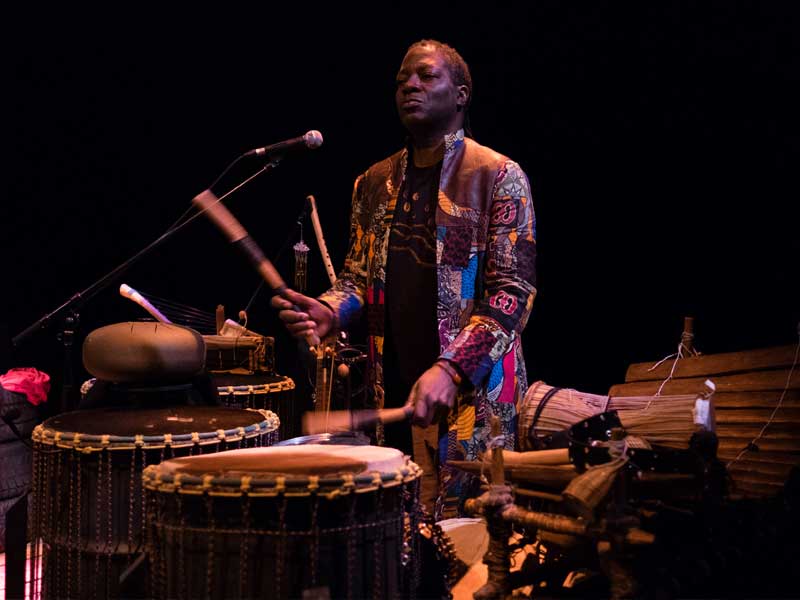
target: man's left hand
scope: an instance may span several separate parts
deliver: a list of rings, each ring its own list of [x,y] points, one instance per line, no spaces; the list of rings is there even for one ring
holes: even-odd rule
[[[444,369],[434,365],[423,373],[413,386],[406,405],[412,405],[414,409],[412,421],[415,425],[426,427],[430,425],[434,417],[440,410],[453,408],[458,388],[449,374]]]

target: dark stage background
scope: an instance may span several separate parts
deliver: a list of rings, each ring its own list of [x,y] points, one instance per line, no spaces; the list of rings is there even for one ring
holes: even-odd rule
[[[126,6],[89,13],[39,11],[6,20],[8,55],[14,59],[6,88],[10,159],[3,209],[3,368],[34,365],[60,381],[64,351],[56,337],[61,319],[10,349],[8,340],[160,236],[235,157],[246,150],[319,129],[325,138],[319,150],[286,158],[277,169],[261,176],[225,201],[289,282],[292,276],[291,251],[276,259],[281,246],[298,240],[295,219],[307,194],[315,195],[330,252],[338,271],[344,257],[352,181],[365,167],[398,149],[404,139],[393,105],[393,78],[407,46],[421,37],[435,37],[458,48],[472,69],[475,93],[471,113],[476,139],[517,160],[530,176],[538,218],[539,293],[524,339],[530,379],[602,394],[622,379],[630,362],[655,361],[676,350],[685,316],[695,316],[696,347],[707,354],[795,342],[800,314],[798,219],[798,9],[793,2],[532,2],[471,8],[464,4],[449,18],[444,8],[386,3],[345,11],[298,3],[295,9],[186,10]],[[208,221],[201,217],[149,255],[81,308],[81,325],[74,355],[81,382],[80,342],[90,330],[109,323],[148,316],[117,293],[119,283],[209,311],[222,303],[233,318],[259,286],[259,277]],[[263,291],[251,307],[249,328],[276,337],[278,369],[284,374],[297,372],[297,346],[283,333]],[[327,282],[309,221],[304,236],[311,247],[309,292],[320,293]],[[259,160],[241,161],[215,189],[225,191],[259,168]]]

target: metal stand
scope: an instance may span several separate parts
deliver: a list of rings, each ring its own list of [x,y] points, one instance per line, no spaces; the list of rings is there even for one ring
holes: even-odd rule
[[[78,329],[80,321],[80,315],[76,310],[70,309],[64,319],[62,329],[57,336],[64,348],[63,375],[61,392],[60,409],[61,412],[67,412],[75,408],[75,404],[72,391],[74,387],[73,352],[74,348],[75,335]]]

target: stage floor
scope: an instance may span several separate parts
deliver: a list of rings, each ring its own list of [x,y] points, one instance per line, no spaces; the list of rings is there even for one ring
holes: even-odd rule
[[[27,600],[39,600],[41,594],[37,593],[35,599],[33,599],[31,595],[31,559],[30,561],[31,547],[29,543],[26,547],[26,552],[25,599]],[[0,600],[5,600],[6,596],[6,553],[0,553]],[[41,579],[41,561],[37,568],[36,579]]]

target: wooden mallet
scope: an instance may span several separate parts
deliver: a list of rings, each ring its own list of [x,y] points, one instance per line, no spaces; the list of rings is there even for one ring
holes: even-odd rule
[[[302,418],[302,429],[304,434],[309,435],[320,433],[363,430],[373,429],[378,423],[386,424],[408,420],[413,415],[414,407],[408,404],[402,407],[396,408],[326,411],[316,411],[306,412]]]

